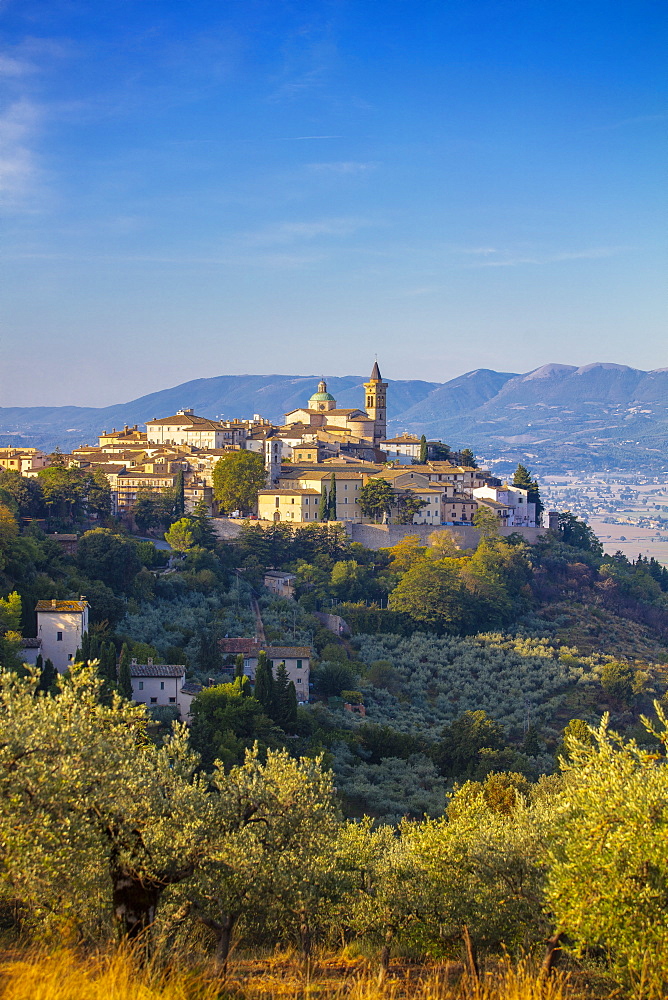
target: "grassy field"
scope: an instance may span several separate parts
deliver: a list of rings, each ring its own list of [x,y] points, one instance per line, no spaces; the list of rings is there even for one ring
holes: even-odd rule
[[[183,969],[174,961],[166,968],[141,968],[133,957],[124,952],[85,957],[67,949],[49,953],[37,951],[5,954],[0,960],[0,1000],[224,1000],[306,1000],[309,996],[319,1000],[463,1000],[581,1000],[609,995],[610,982],[604,992],[592,991],[580,979],[559,972],[546,979],[541,978],[529,963],[498,962],[481,972],[479,980],[469,979],[458,962],[427,966],[397,963],[381,988],[372,969],[363,959],[348,959],[341,955],[315,961],[308,978],[293,955],[279,955],[263,960],[235,961],[225,978],[212,967],[196,970]]]
[[[664,565],[668,565],[668,535],[653,528],[648,528],[630,524],[613,524],[604,522],[601,518],[593,516],[589,518],[590,526],[602,543],[606,554],[612,555],[617,551],[621,551],[630,559],[636,559],[639,554],[648,557],[653,557]]]

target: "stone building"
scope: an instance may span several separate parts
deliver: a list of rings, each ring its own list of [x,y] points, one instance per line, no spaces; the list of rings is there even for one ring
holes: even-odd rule
[[[40,651],[44,660],[50,659],[59,673],[65,673],[74,662],[76,651],[81,645],[83,634],[88,631],[88,612],[89,606],[86,598],[82,596],[79,600],[46,600],[38,601],[35,608],[37,617],[37,638],[41,640]]]

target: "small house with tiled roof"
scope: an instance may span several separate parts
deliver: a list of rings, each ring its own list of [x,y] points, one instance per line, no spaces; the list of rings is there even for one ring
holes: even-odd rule
[[[279,665],[285,663],[288,678],[294,683],[298,702],[307,703],[309,699],[310,669],[311,648],[303,646],[268,646],[253,638],[241,637],[237,638],[224,638],[219,641],[221,652],[226,656],[235,657],[241,653],[244,657],[244,674],[254,681],[260,651],[264,651],[272,665],[274,676]]]
[[[41,640],[41,654],[44,660],[50,659],[59,673],[67,671],[74,662],[77,649],[80,648],[84,632],[88,631],[89,606],[86,597],[82,596],[76,600],[39,600],[35,608],[37,620],[37,638]]]
[[[143,704],[150,710],[158,708],[172,708],[177,712],[180,720],[188,722],[190,718],[190,709],[192,700],[201,689],[201,685],[185,681],[186,667],[181,664],[156,664],[149,657],[146,664],[139,664],[136,659],[131,660],[130,671],[133,701],[138,704]]]
[[[21,645],[18,652],[18,656],[22,664],[35,665],[38,656],[41,654],[42,640],[38,638],[26,637],[21,639]]]

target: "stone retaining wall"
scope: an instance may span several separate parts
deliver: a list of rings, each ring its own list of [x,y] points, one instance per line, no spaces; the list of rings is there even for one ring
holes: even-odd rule
[[[326,522],[342,524],[351,540],[357,542],[372,550],[389,547],[409,536],[417,536],[423,544],[427,544],[430,535],[439,531],[448,532],[460,548],[476,548],[479,540],[479,532],[470,526],[451,526],[376,524],[365,524],[346,521],[344,522]],[[212,525],[219,538],[226,540],[232,540],[238,537],[244,522],[240,519],[219,518],[212,519]],[[507,536],[517,532],[531,544],[548,531],[546,528],[510,527],[500,527],[500,535]],[[272,526],[274,522],[260,520],[252,522],[266,529]],[[295,522],[295,526],[301,526]]]
[[[480,536],[477,530],[469,526],[393,525],[365,524],[346,522],[346,529],[352,541],[358,542],[368,548],[374,550],[391,546],[409,536],[416,536],[426,545],[430,536],[435,532],[448,532],[460,548],[477,548]],[[507,536],[516,533],[525,538],[527,542],[532,543],[547,532],[545,528],[515,527],[500,527],[500,535]]]

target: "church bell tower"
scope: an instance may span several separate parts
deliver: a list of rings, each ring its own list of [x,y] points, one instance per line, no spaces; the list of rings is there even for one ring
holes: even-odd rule
[[[374,446],[379,447],[387,432],[386,403],[388,384],[382,381],[380,370],[377,361],[375,361],[369,381],[364,384],[366,392],[366,411],[368,415],[374,422]]]

